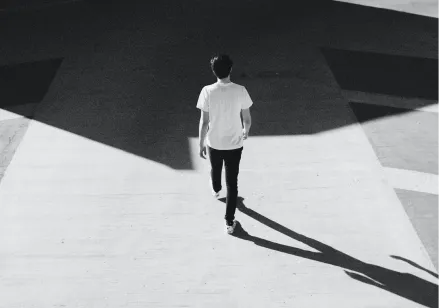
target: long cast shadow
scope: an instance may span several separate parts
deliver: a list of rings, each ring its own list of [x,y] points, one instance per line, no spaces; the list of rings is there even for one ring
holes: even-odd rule
[[[391,257],[397,260],[400,260],[405,262],[423,271],[424,271],[429,274],[436,278],[439,278],[439,275],[436,273],[427,269],[412,261],[402,257],[398,256],[391,255]]]
[[[305,236],[289,229],[245,206],[243,197],[239,197],[237,209],[243,213],[265,225],[293,239],[301,242],[319,251],[320,252],[314,252],[277,243],[251,235],[243,229],[238,222],[234,236],[244,240],[251,241],[257,245],[265,248],[320,262],[333,265],[344,269],[347,275],[354,279],[377,287],[410,300],[428,307],[434,308],[438,308],[438,285],[425,280],[409,273],[403,273],[361,261],[314,239]],[[221,198],[221,202],[225,202],[225,198]]]

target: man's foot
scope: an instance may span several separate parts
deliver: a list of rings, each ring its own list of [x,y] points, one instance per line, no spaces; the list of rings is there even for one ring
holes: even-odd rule
[[[212,196],[216,198],[218,198],[220,194],[220,192],[221,190],[217,192],[216,193],[214,189],[213,188],[212,181],[209,177],[209,182],[211,190]]]
[[[234,231],[236,226],[236,220],[231,221],[233,222],[227,222],[226,220],[226,232],[229,234],[233,234]]]

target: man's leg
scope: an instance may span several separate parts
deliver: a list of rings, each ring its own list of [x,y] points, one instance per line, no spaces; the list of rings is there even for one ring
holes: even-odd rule
[[[237,204],[238,188],[238,180],[239,168],[243,147],[233,150],[228,150],[224,158],[225,162],[226,180],[227,189],[226,208],[226,213],[225,218],[227,223],[230,224],[234,219]]]
[[[210,160],[211,168],[211,181],[212,187],[215,192],[219,192],[222,189],[221,178],[223,162],[223,158],[222,151],[214,149],[208,146],[209,147],[207,147]]]

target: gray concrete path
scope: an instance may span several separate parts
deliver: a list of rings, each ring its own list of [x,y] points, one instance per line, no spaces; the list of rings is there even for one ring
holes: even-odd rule
[[[4,174],[0,183],[0,307],[399,307],[437,307],[437,19],[335,2],[299,2],[293,7],[282,2],[274,8],[262,2],[237,3],[230,13],[226,2],[181,6],[171,1],[155,5],[132,1],[114,2],[109,6],[99,6],[97,2],[76,3],[35,13],[12,13],[0,16],[0,81],[0,123]],[[239,179],[238,229],[234,237],[224,234],[224,190],[219,201],[209,195],[208,163],[197,156],[197,129],[199,115],[195,107],[199,89],[212,80],[207,66],[210,55],[218,49],[228,50],[236,61],[235,81],[247,87],[254,101],[252,133],[245,143]],[[227,24],[218,25],[224,13],[229,12]],[[402,67],[395,73],[392,67]]]

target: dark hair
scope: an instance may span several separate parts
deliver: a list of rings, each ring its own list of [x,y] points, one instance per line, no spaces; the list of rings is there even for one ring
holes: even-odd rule
[[[214,74],[217,78],[221,79],[225,78],[229,76],[233,65],[233,62],[228,55],[222,55],[224,54],[215,56],[210,60],[211,68]]]

